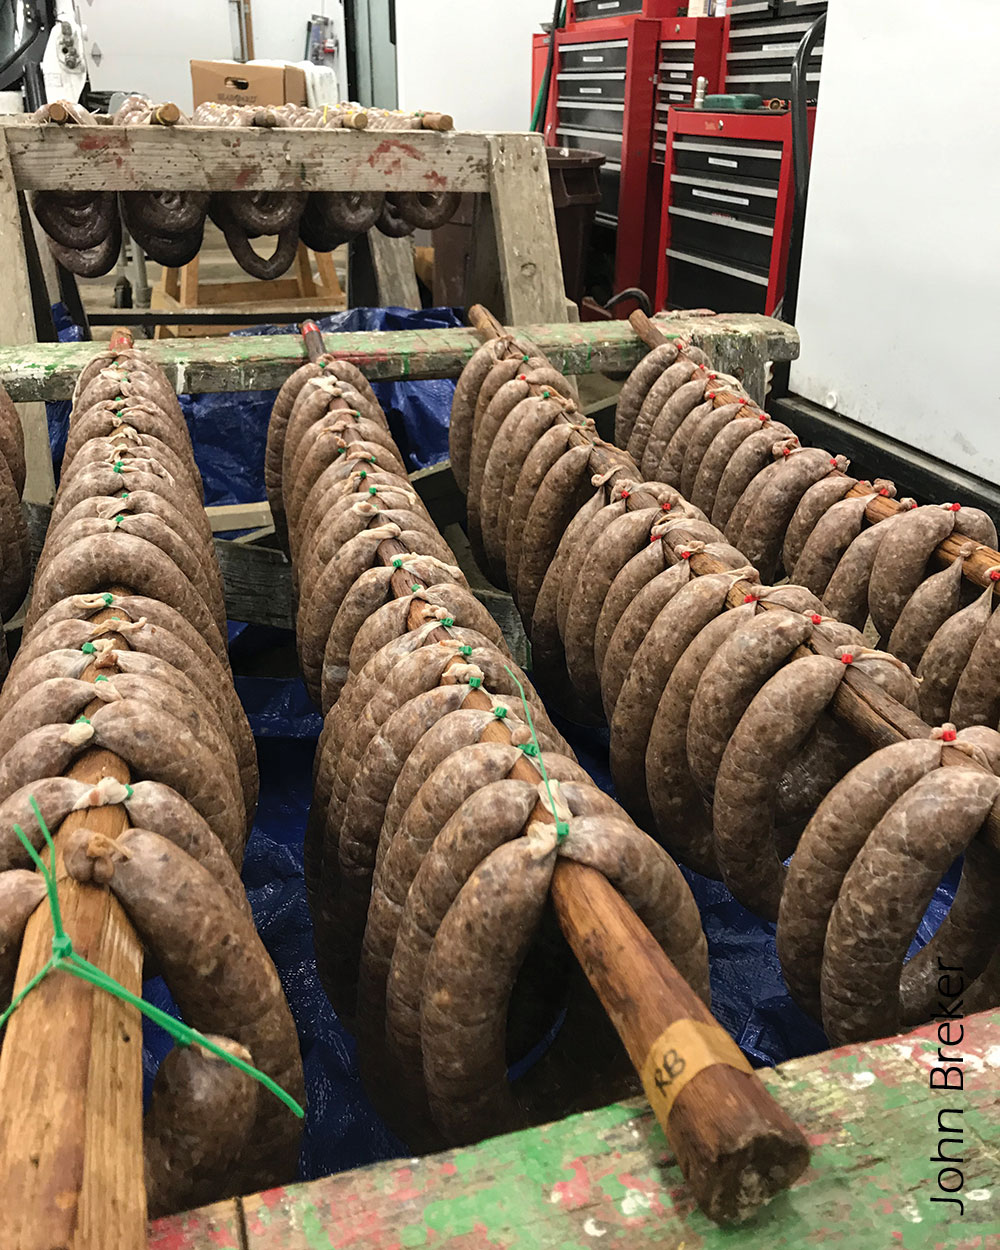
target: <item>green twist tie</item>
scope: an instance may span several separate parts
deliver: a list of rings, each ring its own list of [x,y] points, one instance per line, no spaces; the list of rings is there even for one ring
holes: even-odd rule
[[[363,480],[368,477],[367,470],[362,469],[359,473],[359,479]]]
[[[74,723],[81,723],[86,725],[90,725],[91,723],[90,719],[83,715],[80,715]]]
[[[131,1005],[166,1031],[181,1046],[198,1045],[257,1081],[282,1102],[299,1118],[304,1118],[304,1111],[297,1101],[267,1075],[219,1046],[201,1033],[133,994],[107,973],[74,951],[72,942],[63,925],[55,874],[42,858],[19,824],[14,824],[14,831],[44,879],[53,927],[52,954],[36,975],[26,984],[0,1016],[0,1032],[26,996],[53,971],[63,971]],[[55,847],[35,798],[30,796],[30,805],[49,851],[51,863],[55,861]],[[126,786],[126,792],[131,797],[131,787]]]
[[[88,641],[81,645],[81,651],[85,654],[94,654],[96,650],[95,645],[91,642]]]
[[[531,360],[530,359],[529,355],[526,354],[522,356],[522,362],[527,363]]]
[[[110,593],[105,593],[101,596],[105,605],[109,606],[113,603],[114,599],[113,595]],[[120,619],[118,618],[112,618],[115,619]]]
[[[393,568],[398,569],[402,568],[403,564],[403,561],[401,557],[394,557],[391,562]]]
[[[520,747],[525,754],[537,760],[539,769],[542,775],[555,823],[557,842],[562,843],[569,834],[569,824],[556,816],[556,804],[543,758],[523,685],[509,667],[505,665],[505,668],[517,687],[522,704],[526,722],[533,741]]]
[[[94,684],[101,682],[105,682],[109,681],[109,677],[102,675],[95,677]]]
[[[498,705],[493,708],[493,715],[498,719],[504,719],[508,713],[508,708]]]
[[[546,389],[541,392],[542,397],[547,399],[550,397],[551,393],[549,390]]]
[[[114,463],[112,467],[115,473],[120,474],[123,470],[124,462],[120,459]]]
[[[423,589],[423,586],[419,583],[415,583],[411,585],[411,593],[416,593]]]
[[[337,456],[345,455],[347,450],[346,446],[337,449]]]
[[[122,499],[126,499],[129,497],[129,493],[127,491],[123,491],[120,496]]]
[[[469,679],[468,685],[473,689],[477,689],[481,687],[482,683],[482,678],[477,677],[473,677]]]
[[[126,783],[125,788],[126,794],[126,798],[128,799],[132,798],[134,794],[134,790],[132,786]]]
[[[121,525],[125,518],[123,514],[118,514],[115,518],[115,523],[116,527]]]
[[[372,496],[376,495],[378,490],[377,486],[372,485],[368,489],[368,493]]]
[[[441,619],[441,625],[445,627],[452,627],[455,625],[455,621],[453,617],[446,617]]]
[[[472,652],[472,646],[467,644],[463,645],[459,648],[459,653],[467,657],[471,656]]]
[[[367,463],[377,464],[377,460],[375,456],[371,454],[371,456],[367,458]]]

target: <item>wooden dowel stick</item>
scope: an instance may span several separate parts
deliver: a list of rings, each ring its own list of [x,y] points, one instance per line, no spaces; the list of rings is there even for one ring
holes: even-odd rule
[[[699,1205],[716,1220],[741,1218],[795,1180],[808,1164],[809,1150],[805,1138],[752,1073],[732,1068],[721,1058],[698,1075],[669,1108],[654,1095],[651,1102]],[[688,986],[625,900],[593,869],[560,861],[553,875],[552,891],[563,932],[641,1075],[652,1050],[666,1028],[679,1020],[695,1019],[720,1055],[739,1050]],[[389,582],[396,598],[406,598],[421,581],[417,575],[400,568]],[[512,737],[503,719],[496,718],[484,729],[480,740],[509,743]],[[408,550],[395,538],[379,543],[377,556],[385,567]],[[507,776],[538,784],[538,771],[524,756],[516,761]],[[301,326],[311,360],[322,354],[322,336],[312,322]],[[490,710],[495,701],[478,688],[467,695],[462,707]],[[414,599],[406,622],[412,631],[425,623],[422,605]],[[554,824],[554,817],[539,799],[527,821]],[[449,640],[447,628],[428,630],[427,642]],[[597,923],[590,915],[596,898],[603,901]],[[632,1002],[634,1011],[622,1011],[621,1003]],[[348,408],[346,399],[332,405]],[[482,322],[491,328],[488,312]]]
[[[797,1179],[809,1164],[809,1147],[801,1131],[751,1071],[741,1070],[727,1062],[726,1046],[737,1049],[632,910],[600,873],[563,859],[555,870],[552,893],[560,926],[621,1037],[637,1070],[645,1073],[647,1094],[687,1181],[703,1210],[716,1221],[740,1220]],[[669,1086],[690,1076],[668,1108]]]
[[[449,131],[453,129],[454,125],[454,120],[452,115],[441,113],[424,113],[421,117],[421,127],[426,130],[439,131]]]
[[[54,972],[26,998],[8,1023],[0,1058],[0,1244],[7,1250],[132,1250],[145,1244],[146,1206],[142,1145],[142,1027],[138,1010],[64,972]],[[142,988],[142,946],[119,904],[108,890],[76,882],[65,873],[61,851],[71,833],[83,827],[116,838],[127,826],[127,814],[119,804],[72,812],[55,833],[56,869],[63,919],[76,951],[138,995]],[[18,968],[16,992],[41,968],[51,954],[52,928],[47,902],[42,904],[28,923]],[[108,776],[127,784],[128,766],[112,753],[98,747],[84,752],[66,775],[93,784]],[[81,676],[92,682],[100,671],[92,663]],[[111,607],[94,618],[96,623],[116,615]],[[122,635],[110,634],[116,647],[128,648]],[[89,715],[103,704],[95,699],[84,712]]]

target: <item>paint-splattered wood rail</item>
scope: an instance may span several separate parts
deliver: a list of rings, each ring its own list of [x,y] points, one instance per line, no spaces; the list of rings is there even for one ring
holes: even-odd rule
[[[297,333],[226,338],[152,341],[142,346],[149,359],[162,367],[179,393],[277,389],[307,357]],[[353,362],[373,381],[457,377],[481,342],[475,329],[463,327],[437,330],[329,333],[324,337],[330,351]],[[667,335],[689,339],[708,351],[727,373],[755,372],[766,360],[787,361],[797,358],[800,340],[795,329],[777,320],[749,313],[674,319],[656,323]],[[595,372],[628,373],[649,350],[625,320],[571,324],[526,325],[521,329],[563,372],[572,375]],[[0,379],[16,402],[68,399],[80,371],[94,354],[92,343],[0,345]]]
[[[929,1088],[929,1073],[938,1061],[938,1026],[927,1026],[910,1034],[795,1059],[760,1075],[776,1099],[805,1130],[813,1149],[813,1165],[795,1186],[742,1227],[718,1229],[694,1207],[649,1106],[639,1099],[425,1159],[393,1161],[158,1221],[151,1229],[147,1250],[396,1250],[399,1246],[425,1246],[440,1250],[549,1250],[590,1245],[609,1250],[797,1250],[820,1240],[833,1250],[975,1250],[995,1250],[1000,1244],[997,1199],[1000,1171],[993,1142],[1000,1136],[1000,1104],[994,1095],[1000,1077],[1000,1011],[967,1017],[963,1042],[965,1089],[945,1095]],[[945,1122],[963,1125],[951,1154],[961,1156],[962,1207],[930,1200],[945,1197],[937,1176],[938,1114],[947,1107],[961,1110]]]

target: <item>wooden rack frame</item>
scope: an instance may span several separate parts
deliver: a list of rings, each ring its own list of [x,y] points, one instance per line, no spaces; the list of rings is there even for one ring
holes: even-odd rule
[[[0,234],[6,244],[0,252],[0,287],[5,297],[0,319],[0,343],[29,344],[36,336],[22,228],[23,193],[42,190],[335,191],[454,191],[475,193],[481,198],[473,240],[470,303],[480,299],[502,308],[507,319],[518,324],[565,320],[566,303],[543,140],[538,134],[497,134],[468,132],[202,128],[187,126],[58,126],[8,118],[0,127]],[[43,410],[33,406],[24,416],[29,468],[25,497],[32,502],[49,502],[54,492]]]

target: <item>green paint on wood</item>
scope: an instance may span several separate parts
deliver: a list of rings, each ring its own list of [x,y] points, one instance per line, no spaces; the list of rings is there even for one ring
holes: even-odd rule
[[[143,352],[163,366],[179,393],[276,389],[306,358],[301,340],[296,334],[199,339],[157,340],[142,344]],[[481,342],[475,331],[467,328],[429,330],[342,333],[325,335],[327,349],[359,365],[372,381],[456,377]],[[571,375],[589,372],[628,373],[647,351],[625,321],[525,326],[523,332],[549,356],[557,368]],[[799,342],[795,329],[775,320],[748,313],[666,322],[668,330],[692,339],[731,369],[748,352],[747,360],[787,361],[798,356]],[[16,402],[70,398],[79,371],[96,354],[94,343],[39,343],[26,346],[0,346],[0,379]]]

